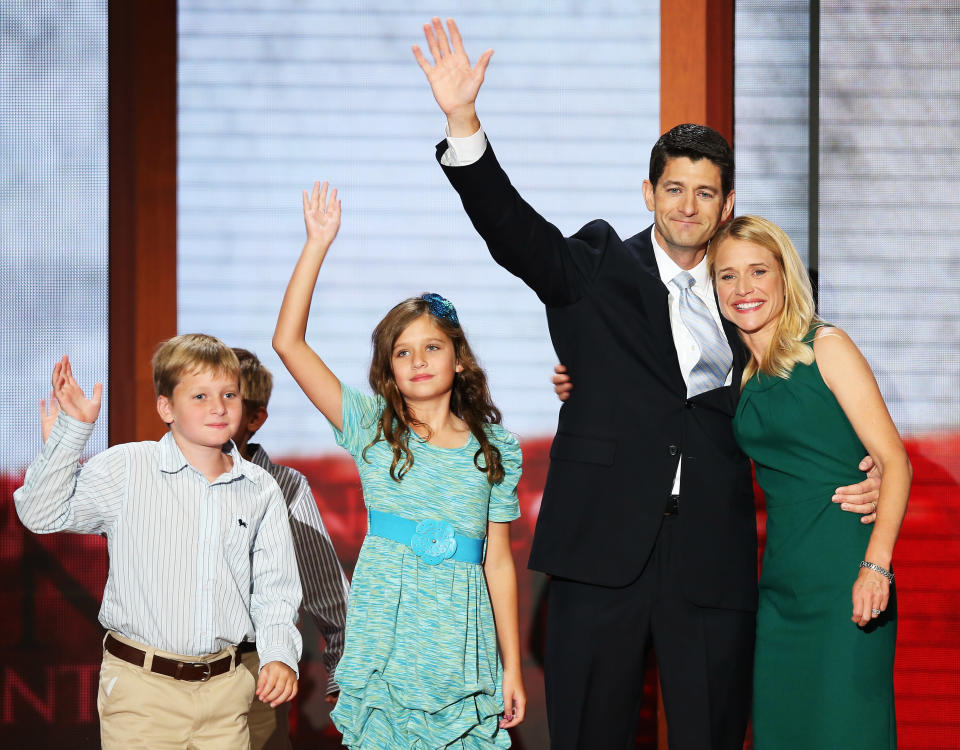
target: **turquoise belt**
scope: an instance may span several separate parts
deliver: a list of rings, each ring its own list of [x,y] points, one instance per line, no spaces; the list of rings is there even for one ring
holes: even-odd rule
[[[455,532],[454,527],[448,522],[437,519],[429,519],[418,522],[389,513],[370,509],[368,513],[368,534],[388,539],[409,546],[418,557],[426,564],[435,565],[447,560],[479,564],[483,563],[485,540],[468,537]]]

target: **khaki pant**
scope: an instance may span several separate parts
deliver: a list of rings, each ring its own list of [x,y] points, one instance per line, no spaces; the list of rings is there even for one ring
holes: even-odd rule
[[[247,716],[255,691],[255,681],[247,669],[237,668],[203,682],[190,682],[152,673],[148,670],[154,654],[190,662],[213,661],[232,652],[232,648],[206,657],[185,657],[158,650],[112,633],[116,639],[147,652],[144,667],[135,666],[104,651],[97,701],[103,750],[151,749],[155,750],[246,750],[250,747]]]
[[[248,717],[250,734],[251,750],[292,750],[289,725],[290,701],[273,708],[254,697]],[[256,680],[259,672],[259,659],[256,650],[244,653],[241,658],[242,664]]]

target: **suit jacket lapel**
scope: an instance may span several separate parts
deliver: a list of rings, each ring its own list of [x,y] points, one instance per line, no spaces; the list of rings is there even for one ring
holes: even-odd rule
[[[638,293],[644,301],[646,315],[649,322],[651,336],[656,348],[656,354],[661,366],[653,368],[667,385],[680,393],[685,394],[686,390],[682,375],[670,325],[668,305],[668,292],[661,279],[650,238],[651,230],[648,228],[624,241],[625,246],[630,254],[637,260],[642,273],[650,277],[656,282],[653,286],[656,291],[651,295],[651,285],[645,282],[642,289],[638,288]]]

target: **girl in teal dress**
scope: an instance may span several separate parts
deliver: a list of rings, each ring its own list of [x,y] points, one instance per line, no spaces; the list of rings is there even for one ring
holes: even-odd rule
[[[845,333],[816,319],[809,277],[788,236],[778,226],[758,217],[742,216],[721,228],[711,242],[707,256],[722,314],[736,324],[752,357],[744,373],[734,429],[739,444],[754,461],[757,479],[765,495],[768,516],[760,588],[755,657],[753,722],[755,750],[895,749],[896,745],[893,679],[896,615],[891,558],[907,504],[912,472],[907,455],[866,360]],[[882,475],[873,528],[833,505],[834,488],[864,479],[855,469],[867,448]]]
[[[335,675],[341,692],[332,716],[347,747],[376,749],[509,748],[508,729],[522,722],[526,702],[520,667],[516,578],[510,545],[509,522],[520,515],[515,489],[522,469],[518,441],[500,425],[500,414],[491,401],[484,374],[470,350],[452,304],[435,293],[409,299],[394,307],[374,330],[370,383],[375,395],[369,396],[342,384],[305,341],[307,317],[319,269],[339,227],[341,209],[335,190],[327,197],[328,185],[316,183],[311,194],[303,193],[307,240],[287,288],[273,340],[275,350],[308,397],[331,423],[338,443],[352,453],[359,470],[370,524],[354,572],[348,610],[345,649]]]

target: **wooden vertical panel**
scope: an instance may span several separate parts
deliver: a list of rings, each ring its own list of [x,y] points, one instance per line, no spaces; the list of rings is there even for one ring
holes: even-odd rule
[[[157,342],[176,334],[176,63],[177,33],[175,0],[108,0],[109,45],[110,271],[109,351],[109,444],[158,438],[166,429],[156,414],[150,360]]]
[[[662,133],[681,123],[693,122],[710,126],[719,132],[733,145],[734,137],[734,0],[663,0],[660,5],[661,19],[660,92],[660,125]],[[667,750],[667,726],[663,708],[662,693],[658,688],[658,750]]]
[[[660,113],[661,133],[678,124],[692,122],[708,125],[721,133],[733,145],[734,127],[734,0],[665,0],[661,2]]]

